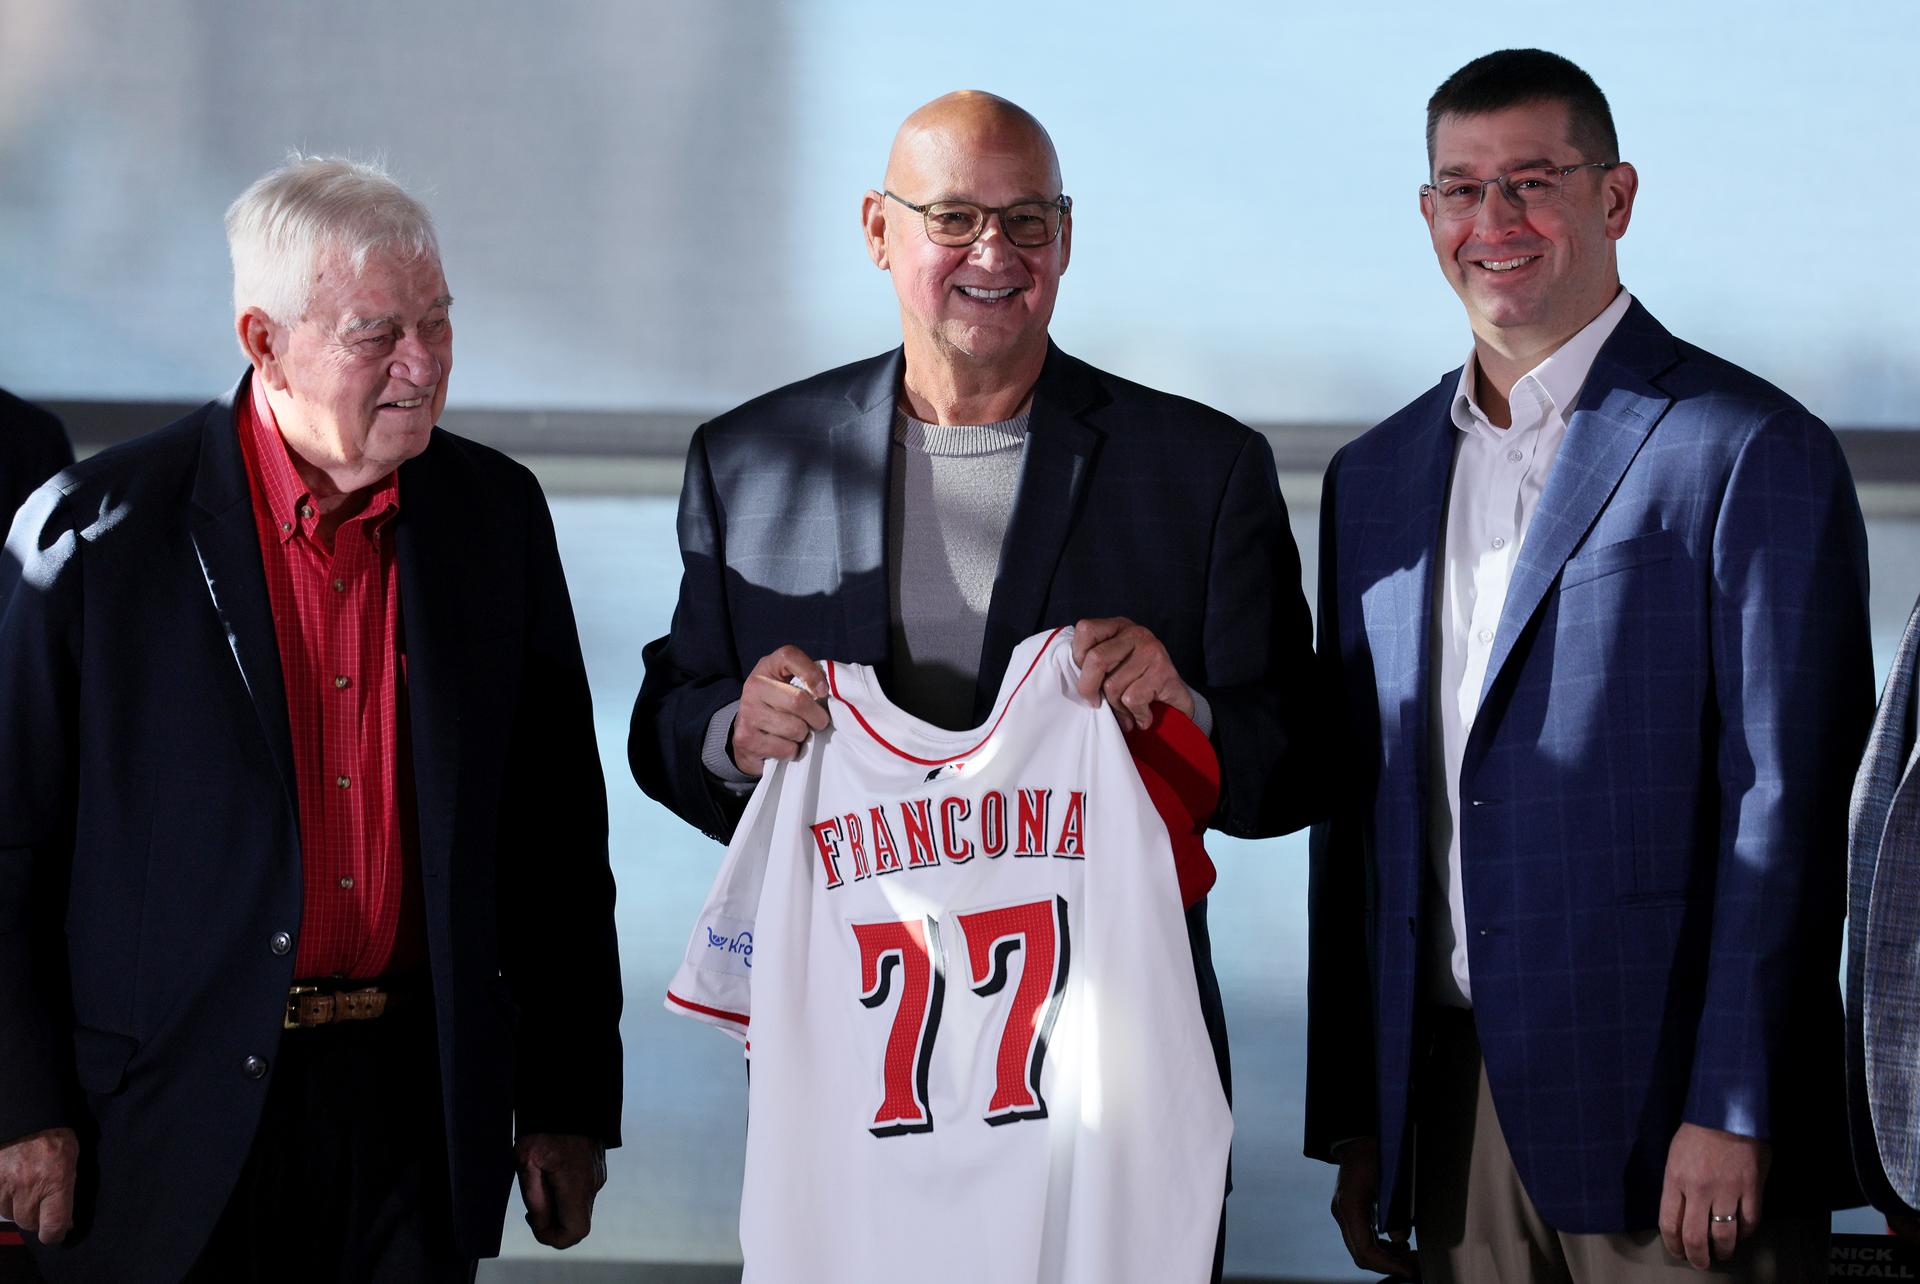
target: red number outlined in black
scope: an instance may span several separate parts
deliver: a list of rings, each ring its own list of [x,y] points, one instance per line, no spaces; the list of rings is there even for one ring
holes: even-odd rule
[[[903,977],[883,1065],[883,1099],[869,1130],[878,1138],[933,1130],[934,1122],[926,1085],[944,997],[944,967],[937,920],[929,916],[914,920],[851,924],[860,951],[861,1003],[870,1008],[880,1008],[891,996],[896,971]]]
[[[1065,899],[1057,896],[1052,899],[959,914],[955,918],[967,942],[970,986],[975,994],[986,998],[1000,993],[1010,980],[1013,954],[1021,954],[1020,977],[1010,1003],[995,1060],[995,1088],[985,1117],[990,1126],[1048,1116],[1040,1086],[1049,1040],[1064,994],[1070,963],[1070,936]]]
[[[1010,1001],[995,1058],[995,1088],[983,1118],[990,1126],[1048,1117],[1040,1086],[1050,1038],[1065,994],[1071,959],[1068,905],[1064,897],[952,914],[967,944],[967,978],[974,994],[987,999],[1003,992],[1012,976],[1012,956],[1021,955],[1020,976]],[[860,954],[861,1003],[876,1010],[893,997],[895,973],[902,981],[883,1060],[883,1099],[868,1130],[878,1138],[933,1131],[934,1123],[928,1092],[928,1077],[944,999],[945,967],[938,919],[930,915],[918,919],[851,924]]]

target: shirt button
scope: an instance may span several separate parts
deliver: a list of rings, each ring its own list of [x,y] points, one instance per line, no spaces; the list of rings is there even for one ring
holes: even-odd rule
[[[345,775],[340,775],[336,777],[336,783],[337,787],[344,790],[350,787],[350,778]]]
[[[344,890],[351,890],[354,885],[354,879],[350,876],[344,876],[339,881],[339,886]]]
[[[1505,537],[1494,537],[1492,541],[1492,548],[1496,550],[1504,549],[1506,542]]]
[[[1521,451],[1517,449],[1512,449],[1507,452],[1506,457],[1509,462],[1521,462],[1524,457]]]
[[[260,1080],[267,1074],[268,1066],[266,1059],[256,1055],[250,1055],[245,1058],[242,1068],[243,1073],[249,1080]]]
[[[300,516],[304,519],[311,519],[315,513],[310,505],[302,505],[299,510]]]
[[[284,533],[292,531],[292,523],[288,522],[282,522],[280,525],[280,530]]]
[[[337,593],[343,593],[345,590],[345,584],[343,579],[335,578],[331,584],[332,589]]]
[[[1487,630],[1481,630],[1477,635],[1479,641],[1484,644],[1491,642],[1493,635],[1491,631]]]
[[[333,684],[336,689],[343,689],[349,686],[351,680],[345,675],[336,675],[333,680]]]

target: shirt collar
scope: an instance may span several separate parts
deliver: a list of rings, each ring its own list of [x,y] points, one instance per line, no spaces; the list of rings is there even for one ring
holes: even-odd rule
[[[248,445],[246,453],[282,544],[301,534],[313,540],[320,515],[309,490],[294,467],[263,384],[257,375],[249,379],[250,395],[243,410],[241,431]],[[390,521],[398,507],[398,470],[376,483],[365,509],[341,525],[364,523],[370,533]]]
[[[1510,400],[1516,403],[1513,420],[1516,427],[1544,422],[1549,415],[1558,413],[1563,419],[1574,403],[1600,350],[1631,306],[1632,297],[1623,286],[1605,309],[1515,384]],[[1461,370],[1450,406],[1452,422],[1462,432],[1495,431],[1476,400],[1477,359],[1471,351]],[[1521,414],[1519,402],[1531,405],[1532,415]]]

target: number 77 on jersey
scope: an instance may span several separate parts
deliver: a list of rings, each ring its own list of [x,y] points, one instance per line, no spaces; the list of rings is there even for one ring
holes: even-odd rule
[[[1047,1106],[1041,1094],[1041,1077],[1051,1034],[1066,990],[1071,952],[1067,901],[1058,895],[1046,900],[948,914],[948,933],[956,930],[963,946],[970,993],[989,1000],[1007,989],[1017,956],[1020,974],[1001,1030],[995,1060],[994,1089],[982,1117],[991,1126],[1047,1117]],[[882,1009],[898,992],[882,1070],[883,1096],[869,1130],[879,1138],[934,1130],[928,1083],[945,997],[946,966],[940,918],[928,915],[917,918],[851,924],[859,955],[860,1001],[870,1009]]]

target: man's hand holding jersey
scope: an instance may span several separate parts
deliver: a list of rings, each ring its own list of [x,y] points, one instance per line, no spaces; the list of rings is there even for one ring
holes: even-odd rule
[[[1082,668],[1077,689],[1089,702],[1103,695],[1125,732],[1152,726],[1151,704],[1159,700],[1190,718],[1196,713],[1191,691],[1173,665],[1167,649],[1150,630],[1123,617],[1082,619],[1074,626],[1073,657]]]
[[[826,677],[819,664],[794,645],[785,645],[759,660],[745,679],[728,746],[732,759],[742,773],[759,778],[769,760],[792,760],[809,734],[826,728],[831,720],[823,703],[829,692]]]
[[[1081,668],[1078,689],[1085,700],[1105,699],[1125,731],[1151,727],[1151,705],[1158,700],[1192,718],[1195,712],[1191,690],[1177,672],[1165,647],[1150,630],[1121,616],[1079,620],[1075,626],[1073,657]],[[792,760],[810,733],[827,728],[831,720],[824,704],[829,689],[821,665],[797,647],[788,644],[759,659],[745,680],[729,743],[731,758],[744,774],[761,777],[768,761]]]

